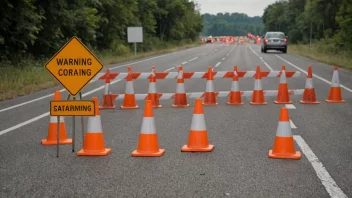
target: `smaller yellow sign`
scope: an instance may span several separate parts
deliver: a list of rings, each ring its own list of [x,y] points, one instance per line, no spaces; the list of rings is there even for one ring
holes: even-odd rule
[[[59,100],[61,101],[51,101],[50,104],[50,115],[53,116],[95,116],[95,103],[94,101],[84,100],[76,100],[78,101],[71,100],[63,101]]]

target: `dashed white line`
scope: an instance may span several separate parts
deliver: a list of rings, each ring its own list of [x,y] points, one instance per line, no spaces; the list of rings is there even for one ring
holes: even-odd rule
[[[173,68],[170,68],[164,71],[165,72],[167,72],[174,69],[176,67],[171,67]]]
[[[216,51],[218,51],[218,49],[213,50]]]
[[[193,61],[198,59],[198,57],[196,57],[188,61],[189,62]]]
[[[249,45],[249,47],[254,54],[261,59],[261,60],[264,64],[270,71],[274,71],[264,60],[261,56],[259,56]]]
[[[222,60],[225,60],[225,58],[222,58]]]
[[[306,74],[308,73],[304,70],[300,68],[292,63],[281,57],[277,55],[274,56],[276,56],[280,59],[292,66],[298,70],[299,70],[304,73]],[[313,74],[313,76],[323,81],[323,82],[327,82],[326,83],[331,85],[331,82],[317,75]],[[340,83],[340,87],[341,87],[348,91],[352,93],[352,89],[349,88],[341,84]]]
[[[294,140],[295,140],[302,151],[312,165],[318,177],[331,197],[342,198],[347,198],[347,195],[340,189],[336,183],[332,178],[323,165],[316,156],[308,145],[300,135],[293,135]]]
[[[23,127],[24,126],[34,122],[43,118],[50,115],[50,112],[46,112],[46,113],[40,115],[26,121],[13,126],[9,128],[5,129],[1,131],[0,132],[0,136],[7,133],[19,128]],[[103,85],[99,87],[83,94],[82,93],[82,97],[84,97],[96,92],[100,90],[101,90],[105,89],[105,85]],[[119,79],[111,81],[110,85],[114,84],[118,82],[122,81],[122,79]],[[170,67],[169,69],[165,70],[165,72],[171,69]]]
[[[228,54],[225,55],[228,56],[229,56],[229,52]]]
[[[215,66],[216,67],[218,67],[221,63],[222,62],[218,62]]]
[[[180,64],[182,64],[183,65],[189,63],[187,61]]]
[[[296,129],[297,128],[295,124],[293,123],[291,119],[290,120],[290,124],[292,129]]]
[[[288,109],[296,109],[296,107],[292,104],[285,104],[285,107]]]

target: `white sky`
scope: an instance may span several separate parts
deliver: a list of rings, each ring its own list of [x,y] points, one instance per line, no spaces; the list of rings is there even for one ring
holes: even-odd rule
[[[200,10],[201,14],[208,13],[212,14],[216,14],[220,12],[224,13],[227,12],[232,13],[236,12],[240,13],[244,13],[251,17],[256,16],[262,16],[264,12],[264,10],[268,5],[277,1],[278,0],[193,0],[196,2],[201,5],[200,6]]]

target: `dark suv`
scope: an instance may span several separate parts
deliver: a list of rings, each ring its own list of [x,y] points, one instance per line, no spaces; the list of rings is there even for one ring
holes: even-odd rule
[[[273,50],[282,51],[283,53],[287,53],[287,38],[283,32],[267,32],[264,37],[263,40],[261,47],[261,51],[265,53],[268,51],[266,50]]]

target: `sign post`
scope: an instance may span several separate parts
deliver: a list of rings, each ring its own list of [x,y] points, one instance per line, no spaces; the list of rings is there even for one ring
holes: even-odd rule
[[[135,57],[137,54],[137,43],[142,43],[143,41],[143,27],[128,27],[127,29],[128,43],[134,43],[134,51]]]
[[[47,63],[45,67],[55,78],[70,94],[66,101],[51,101],[50,106],[50,116],[57,116],[59,120],[61,116],[72,116],[73,120],[72,127],[72,152],[74,152],[75,146],[75,116],[81,116],[82,130],[82,144],[84,144],[84,123],[83,116],[95,116],[95,105],[94,101],[86,101],[82,100],[82,95],[81,91],[94,77],[103,67],[103,65],[95,56],[77,37],[73,36]],[[59,143],[60,129],[58,123],[57,136],[58,134],[57,157],[59,157]],[[79,94],[80,100],[76,100],[76,95]],[[71,95],[73,100],[71,102],[70,100]]]

